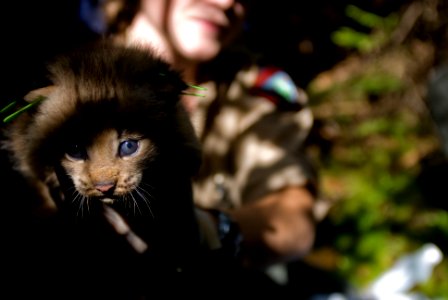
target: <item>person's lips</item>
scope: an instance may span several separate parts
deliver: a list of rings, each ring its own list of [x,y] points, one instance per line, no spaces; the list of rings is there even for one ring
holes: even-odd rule
[[[203,9],[192,12],[191,17],[195,20],[208,25],[209,26],[223,29],[228,27],[230,22],[229,21],[227,17],[223,12],[212,9]]]
[[[195,21],[199,24],[206,29],[210,31],[217,32],[222,30],[222,27],[218,24],[209,20],[201,18],[196,18]]]

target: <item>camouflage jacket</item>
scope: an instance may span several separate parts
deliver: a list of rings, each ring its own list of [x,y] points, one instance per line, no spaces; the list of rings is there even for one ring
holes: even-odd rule
[[[191,116],[195,128],[202,142],[203,148],[203,163],[194,183],[195,202],[202,208],[232,208],[255,200],[272,191],[278,190],[288,185],[315,185],[314,170],[304,154],[304,142],[310,131],[313,121],[311,110],[307,105],[308,98],[303,91],[299,89],[285,72],[274,68],[253,66],[237,73],[234,79],[229,84],[221,85],[211,82],[200,85],[206,89],[204,98],[199,99],[198,107]]]

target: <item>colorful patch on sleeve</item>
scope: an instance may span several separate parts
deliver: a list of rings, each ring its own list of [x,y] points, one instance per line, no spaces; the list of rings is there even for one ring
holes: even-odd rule
[[[267,67],[260,70],[254,85],[251,90],[252,93],[265,97],[276,105],[282,108],[296,109],[302,106],[298,89],[290,76],[285,72],[277,68]]]

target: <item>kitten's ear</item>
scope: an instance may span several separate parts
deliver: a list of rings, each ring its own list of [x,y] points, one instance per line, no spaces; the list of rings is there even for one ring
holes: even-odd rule
[[[50,86],[49,86],[33,90],[26,94],[23,99],[26,101],[31,103],[32,102],[38,98],[41,97],[47,98],[51,93],[55,90],[56,86],[52,85]]]

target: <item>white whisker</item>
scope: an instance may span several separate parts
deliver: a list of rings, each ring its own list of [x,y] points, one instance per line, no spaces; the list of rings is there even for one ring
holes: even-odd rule
[[[133,194],[133,192],[129,193],[128,195],[132,198],[134,205],[134,214],[136,214],[136,209],[135,211],[136,207],[137,209],[140,214],[141,215],[142,215],[142,211],[141,211],[139,206],[138,203],[137,198],[136,200]]]
[[[141,182],[140,185],[144,185],[144,186],[149,188],[150,190],[154,190],[154,187],[148,183],[144,182]],[[140,187],[141,186],[136,187],[144,191],[148,194],[149,194],[145,189]]]
[[[81,194],[77,192],[75,197],[73,198],[72,203],[75,204],[77,202],[79,202],[79,206],[77,212],[77,214],[75,215],[79,216],[79,212],[81,211],[81,216],[83,216],[82,208],[84,199],[84,196]]]
[[[150,206],[150,200],[144,195],[148,195],[151,198],[153,198],[151,194],[144,189],[139,186],[136,187],[135,191],[140,197],[146,205],[147,206],[149,211],[154,218],[154,215]]]
[[[86,208],[87,206],[87,211],[90,215],[90,205],[89,207],[90,198],[88,197],[83,197],[84,200],[85,198]]]

